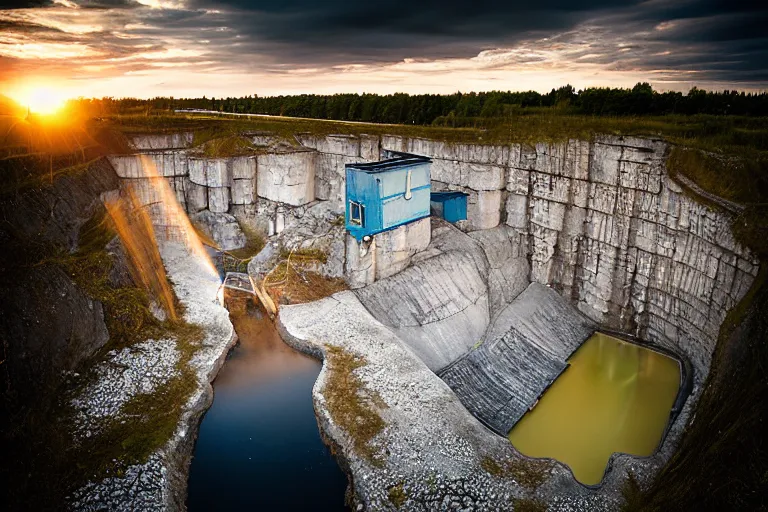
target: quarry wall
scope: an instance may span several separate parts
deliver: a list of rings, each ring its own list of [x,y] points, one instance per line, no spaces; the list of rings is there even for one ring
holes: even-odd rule
[[[660,140],[630,137],[598,136],[593,142],[574,140],[553,143],[497,145],[455,144],[416,138],[384,136],[381,149],[413,152],[432,157],[433,190],[461,190],[469,194],[467,231],[477,231],[505,224],[516,253],[525,253],[530,261],[530,280],[552,286],[602,327],[618,329],[683,352],[696,367],[695,378],[698,383],[706,374],[724,314],[746,293],[758,271],[758,259],[735,241],[730,227],[732,214],[707,206],[674,181],[665,170],[668,145]]]
[[[488,287],[493,288],[491,314],[521,291],[518,275],[523,267],[529,281],[551,286],[601,326],[624,331],[684,353],[694,365],[697,383],[705,376],[725,312],[743,296],[757,273],[759,261],[735,241],[730,228],[731,213],[707,206],[667,174],[665,163],[668,147],[662,140],[598,135],[593,141],[573,140],[549,143],[488,145],[455,143],[397,136],[296,134],[295,141],[281,141],[275,137],[253,136],[257,155],[209,160],[196,155],[189,147],[192,136],[176,134],[133,141],[142,154],[111,157],[118,175],[138,188],[143,202],[149,206],[158,199],[152,195],[149,178],[140,174],[149,158],[189,214],[207,210],[272,235],[298,223],[315,201],[327,201],[338,214],[343,213],[344,163],[375,161],[389,151],[404,151],[431,157],[433,190],[460,190],[468,194],[468,219],[457,226],[483,245],[490,265]],[[387,262],[381,249],[361,255],[346,247],[347,270],[362,286],[408,267],[416,245],[421,251],[428,241],[396,233],[380,243],[382,247],[395,244],[398,255]],[[154,220],[159,224],[167,223],[160,212]]]

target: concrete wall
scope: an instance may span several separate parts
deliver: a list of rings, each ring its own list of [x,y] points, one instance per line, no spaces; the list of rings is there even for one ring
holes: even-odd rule
[[[369,285],[375,281],[387,278],[402,271],[409,266],[414,255],[426,249],[430,243],[431,235],[430,218],[424,218],[375,235],[370,242],[359,242],[352,236],[346,233],[346,251],[345,274],[349,286],[354,289]]]

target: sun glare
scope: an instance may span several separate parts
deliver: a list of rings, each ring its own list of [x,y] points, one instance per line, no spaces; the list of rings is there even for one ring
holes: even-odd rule
[[[47,87],[33,87],[19,92],[14,99],[24,107],[29,108],[30,112],[42,115],[51,115],[57,113],[64,105],[66,99],[62,91]]]

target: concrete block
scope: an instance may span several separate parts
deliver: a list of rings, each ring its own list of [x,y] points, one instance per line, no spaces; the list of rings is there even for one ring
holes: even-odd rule
[[[365,161],[378,161],[380,158],[381,145],[379,136],[363,134],[360,137],[360,158]]]
[[[230,187],[208,187],[208,209],[214,213],[225,213],[229,210],[230,202]]]
[[[463,186],[462,181],[462,172],[461,163],[457,161],[440,159],[433,159],[430,168],[431,179],[445,183],[458,186]]]
[[[621,147],[596,143],[593,146],[593,155],[592,164],[590,170],[590,181],[614,186],[618,184],[619,170],[619,161],[621,158],[622,151]]]
[[[506,189],[514,194],[525,195],[529,194],[530,182],[530,177],[531,171],[511,167],[509,170],[508,181]]]
[[[375,265],[375,279],[383,279],[404,270],[411,262],[411,258],[415,253],[425,250],[431,241],[431,223],[430,218],[424,218],[375,235],[376,242]]]
[[[240,157],[234,157],[230,159],[231,171],[231,175],[232,179],[248,179],[255,180],[257,171],[256,170],[256,158],[251,156],[244,156]]]
[[[468,210],[467,214],[468,218],[469,230],[472,231],[480,229],[489,229],[497,226],[500,222],[501,204],[501,190],[493,191],[479,191],[474,194],[470,194],[468,201]]]
[[[568,203],[570,199],[571,178],[538,172],[531,172],[531,192],[534,197],[541,198],[562,203]]]
[[[187,210],[190,214],[208,208],[208,191],[207,187],[192,182],[189,178],[185,178],[184,186]]]
[[[254,179],[234,179],[231,191],[231,203],[241,205],[251,204],[255,202],[256,195]]]
[[[614,214],[616,205],[617,188],[613,186],[609,186],[599,183],[591,183],[590,188],[588,208],[608,214]]]
[[[347,283],[351,289],[358,289],[372,284],[375,280],[375,264],[376,242],[375,238],[369,243],[363,242],[359,242],[352,236],[346,233],[346,256],[344,276]]]
[[[360,139],[354,135],[338,134],[332,134],[330,135],[317,137],[315,148],[318,152],[360,158]]]
[[[499,190],[504,188],[506,184],[505,168],[500,166],[472,163],[464,163],[460,166],[461,174],[461,184],[477,191],[486,190]]]
[[[189,177],[192,182],[201,185],[209,187],[228,187],[231,183],[230,171],[227,164],[227,159],[221,158],[212,159],[195,157],[189,158]]]
[[[388,135],[382,135],[381,140],[381,149],[384,150],[397,151],[401,152],[403,151],[407,151],[408,147],[408,140],[404,137],[400,136]]]
[[[145,176],[140,155],[110,155],[107,158],[119,178],[141,178]]]
[[[562,229],[565,214],[566,206],[563,204],[534,197],[531,201],[531,222],[550,229],[558,231]]]
[[[574,179],[585,180],[589,180],[589,160],[590,146],[589,142],[585,141],[570,139],[567,144],[564,162],[562,172],[563,175]]]
[[[564,175],[564,164],[566,152],[566,145],[563,143],[538,143],[536,146],[536,157],[535,168],[537,172],[555,175]]]
[[[528,222],[528,197],[523,195],[509,194],[506,203],[506,225],[513,227],[523,229],[527,228]]]
[[[257,167],[257,192],[258,196],[274,201],[296,206],[302,205],[315,200],[315,158],[317,153],[313,151],[295,151],[297,152],[263,154],[258,156]]]
[[[190,147],[193,140],[193,133],[189,132],[182,133],[143,135],[128,135],[129,146],[138,151],[165,149],[178,149]]]

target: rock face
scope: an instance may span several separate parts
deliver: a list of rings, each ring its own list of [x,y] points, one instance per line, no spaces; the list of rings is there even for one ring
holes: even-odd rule
[[[59,176],[52,185],[26,191],[0,201],[0,214],[5,221],[0,228],[0,298],[0,338],[4,341],[2,397],[10,408],[31,404],[60,383],[65,373],[74,369],[106,343],[108,336],[101,303],[90,299],[59,266],[53,264],[31,265],[45,259],[55,247],[72,253],[78,248],[80,229],[102,207],[100,197],[119,188],[119,180],[105,158],[92,163],[81,173]]]
[[[743,296],[757,273],[758,262],[748,251],[736,243],[731,232],[729,214],[701,205],[668,176],[665,169],[667,144],[658,140],[609,136],[597,137],[594,142],[575,140],[557,143],[494,145],[455,144],[416,138],[385,136],[381,139],[382,150],[408,151],[431,157],[434,190],[461,190],[468,193],[468,220],[461,228],[480,234],[502,222],[507,226],[514,257],[527,257],[530,262],[529,280],[552,286],[600,325],[624,331],[684,353],[694,364],[697,384],[706,376],[718,331],[727,310]],[[497,297],[502,286],[491,283]],[[478,234],[480,240],[490,235]]]
[[[61,268],[51,265],[19,274],[13,282],[0,287],[0,334],[6,343],[4,365],[7,375],[4,385],[7,400],[21,405],[52,391],[66,372],[76,370],[80,364],[105,345],[109,338],[101,303],[90,298],[78,287]]]
[[[244,247],[247,243],[246,238],[235,217],[225,213],[214,213],[208,210],[204,210],[191,216],[191,220],[202,227],[206,234],[210,236],[219,246],[223,250],[227,251]]]

